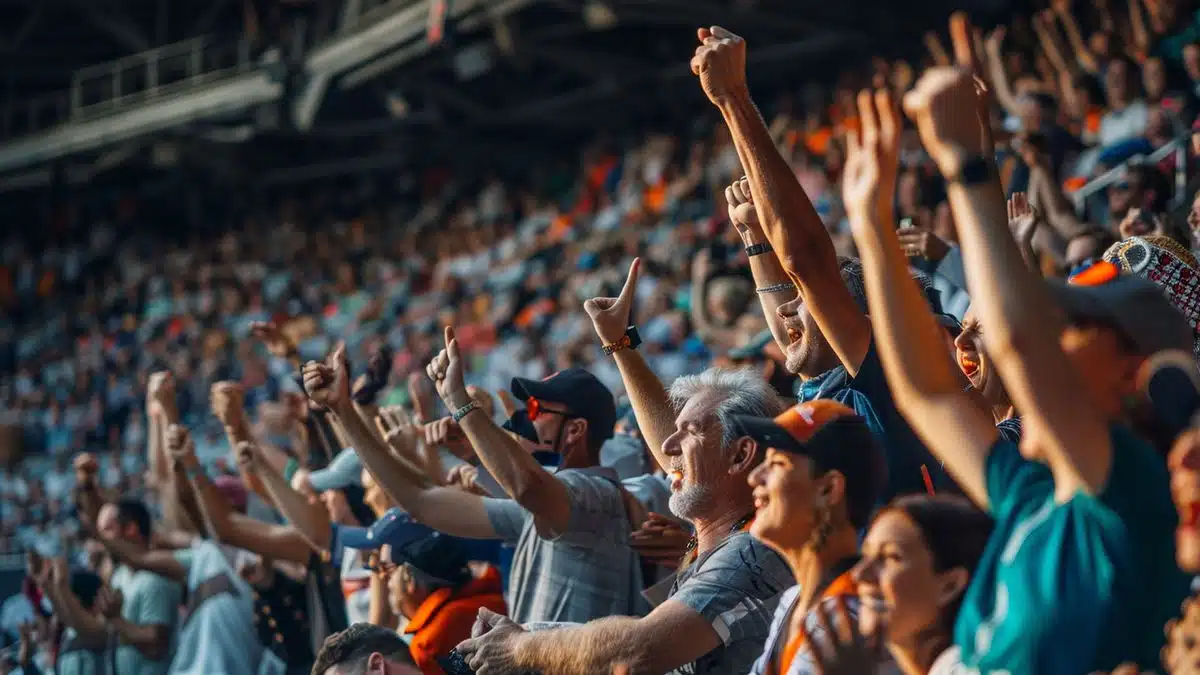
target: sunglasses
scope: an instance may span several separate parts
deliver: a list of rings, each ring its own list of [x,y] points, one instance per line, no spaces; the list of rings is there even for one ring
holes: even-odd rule
[[[544,414],[568,417],[568,413],[548,409],[544,408],[542,403],[536,397],[529,397],[526,401],[526,412],[529,420],[534,421]]]
[[[389,560],[383,560],[379,552],[375,551],[369,555],[364,566],[368,570],[375,573],[389,574],[399,566]]]

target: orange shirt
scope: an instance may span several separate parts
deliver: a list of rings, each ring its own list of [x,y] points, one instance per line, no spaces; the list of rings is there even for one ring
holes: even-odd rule
[[[823,592],[817,602],[819,603],[827,599],[842,596],[857,596],[857,589],[851,571],[847,571],[833,580]],[[784,650],[780,664],[779,673],[788,673],[791,667],[792,662],[805,644],[805,633],[797,632],[789,641]]]
[[[502,593],[501,579],[495,567],[489,565],[485,572],[456,591],[444,588],[433,593],[424,601],[408,622],[404,633],[414,634],[409,648],[417,665],[425,675],[446,675],[435,659],[447,656],[452,649],[470,636],[479,608],[484,607],[501,614],[507,614],[507,609]]]

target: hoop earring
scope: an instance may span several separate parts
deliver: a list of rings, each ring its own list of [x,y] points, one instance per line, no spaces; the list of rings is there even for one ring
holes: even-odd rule
[[[818,512],[818,521],[809,541],[809,547],[815,552],[819,552],[823,550],[827,543],[833,531],[833,526],[831,512],[827,507],[821,507]]]

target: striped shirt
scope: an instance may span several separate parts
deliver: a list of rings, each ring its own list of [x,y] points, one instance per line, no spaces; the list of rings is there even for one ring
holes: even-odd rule
[[[571,506],[570,520],[564,532],[547,537],[538,532],[533,516],[514,500],[487,498],[483,500],[492,525],[501,539],[517,542],[510,573],[507,600],[511,618],[517,623],[556,622],[586,623],[591,620],[614,615],[637,616],[645,614],[649,608],[641,596],[642,578],[639,558],[630,546],[631,524],[625,508],[625,499],[615,472],[597,467],[588,469],[563,469],[554,475],[567,489]]]

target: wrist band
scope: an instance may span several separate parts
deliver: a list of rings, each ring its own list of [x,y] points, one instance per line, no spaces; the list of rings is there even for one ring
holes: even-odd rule
[[[748,246],[744,249],[747,256],[752,257],[769,253],[774,251],[770,243],[759,243]]]
[[[631,325],[627,329],[625,333],[620,339],[613,343],[601,346],[605,355],[612,355],[617,352],[627,349],[636,349],[641,343],[641,339],[636,327]]]
[[[472,400],[471,402],[459,408],[452,413],[452,418],[455,423],[460,421],[471,412],[481,407],[478,401]]]
[[[993,158],[982,155],[975,155],[967,158],[960,167],[956,176],[946,178],[952,183],[957,183],[963,186],[972,186],[990,182],[996,174]]]
[[[795,284],[791,282],[784,282],[756,289],[757,294],[767,294],[771,293],[796,290]]]

